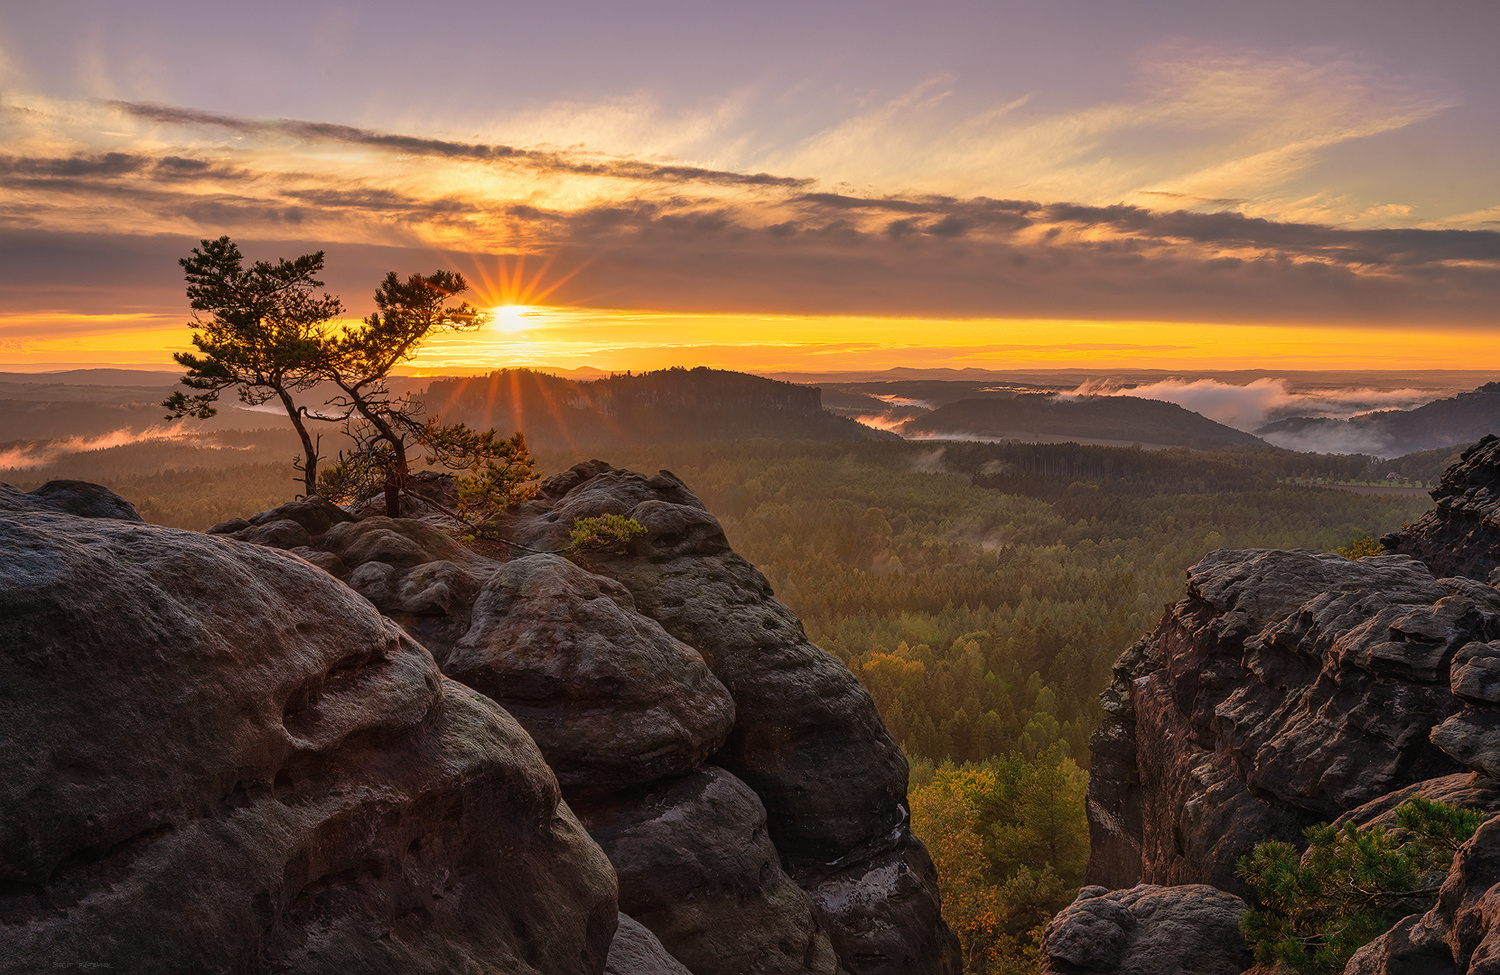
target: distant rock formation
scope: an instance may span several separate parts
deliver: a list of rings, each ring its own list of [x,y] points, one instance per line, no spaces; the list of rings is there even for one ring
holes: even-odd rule
[[[1497,552],[1496,485],[1500,485],[1500,442],[1487,437],[1444,476],[1437,509],[1387,544],[1409,553],[1352,560],[1304,551],[1216,551],[1191,569],[1186,597],[1169,609],[1154,632],[1123,654],[1103,700],[1108,717],[1094,739],[1088,806],[1092,842],[1089,881],[1134,897],[1139,885],[1210,885],[1226,895],[1249,893],[1235,873],[1236,861],[1265,839],[1300,843],[1304,827],[1322,821],[1391,825],[1393,809],[1412,794],[1500,813],[1500,590],[1485,581]],[[1431,911],[1410,917],[1351,961],[1349,973],[1447,972],[1465,975],[1491,971],[1493,944],[1500,943],[1500,913],[1492,905],[1500,874],[1493,848],[1500,836],[1492,819],[1463,848]],[[1087,965],[1073,958],[1102,911],[1123,920],[1119,911],[1076,904],[1053,921],[1042,949],[1056,973],[1137,971],[1127,954],[1094,951]],[[1202,931],[1203,921],[1178,905],[1169,911],[1185,931]]]
[[[56,959],[126,971],[347,971],[850,975],[959,975],[957,941],[940,918],[934,867],[908,827],[905,761],[848,669],[812,644],[757,570],[730,549],[716,520],[675,476],[644,477],[592,461],[551,479],[504,526],[512,557],[486,558],[427,521],[353,516],[315,497],[214,527],[207,536],[127,522],[129,505],[95,486],[0,492],[0,725],[6,740],[0,856],[0,973],[44,970]],[[575,517],[625,513],[648,528],[625,552],[560,555]]]

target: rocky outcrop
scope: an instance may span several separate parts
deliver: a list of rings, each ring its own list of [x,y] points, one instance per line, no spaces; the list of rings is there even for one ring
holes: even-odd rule
[[[563,786],[576,792],[609,790],[690,772],[721,746],[734,723],[735,703],[695,650],[670,636],[658,623],[637,613],[630,592],[617,582],[588,572],[557,555],[529,555],[505,564],[490,576],[476,601],[469,628],[445,661],[444,672],[499,702],[523,723],[543,750]]]
[[[832,975],[843,970],[806,896],[783,871],[778,853],[767,834],[765,808],[746,784],[721,769],[706,766],[689,775],[669,780],[643,793],[609,797],[579,805],[582,819],[614,864],[620,880],[621,909],[647,926],[694,975],[737,975],[748,971],[770,975]]]
[[[175,533],[210,552],[250,553],[266,565],[294,566],[285,584],[305,593],[296,611],[258,601],[265,584],[243,579],[240,593],[258,623],[221,627],[235,667],[255,660],[260,625],[288,638],[339,628],[349,606],[386,629],[441,692],[439,700],[343,729],[362,751],[337,754],[337,767],[352,777],[393,775],[373,753],[405,738],[382,722],[438,733],[444,716],[479,708],[520,740],[508,754],[548,762],[521,819],[552,801],[552,844],[579,841],[573,859],[604,869],[611,899],[556,944],[572,944],[576,959],[553,966],[549,955],[528,956],[512,970],[600,970],[615,922],[613,867],[618,871],[621,909],[634,920],[613,937],[610,970],[718,972],[958,973],[957,941],[940,918],[935,871],[907,824],[905,760],[887,735],[866,692],[836,659],[809,643],[796,618],[774,598],[763,576],[730,549],[719,526],[687,487],[668,473],[646,478],[593,461],[551,479],[499,529],[506,540],[475,552],[430,520],[355,516],[315,498],[215,526],[207,537]],[[365,656],[351,655],[287,700],[286,728],[314,727],[331,699],[327,687],[386,688],[385,680],[367,682]],[[604,513],[628,514],[648,529],[625,553],[562,554],[574,518]],[[498,897],[525,898],[548,845],[511,827],[496,830],[492,841],[523,865],[508,871]],[[379,849],[339,875],[391,877],[407,869],[364,818],[355,815],[347,836],[363,831]],[[475,900],[485,857],[453,842],[441,847],[466,857],[461,867],[447,867]],[[409,744],[462,784],[486,779],[443,758],[438,744]],[[610,858],[589,842],[558,797],[559,784]],[[550,931],[497,909],[498,924]],[[424,931],[436,924],[435,906],[410,922]],[[556,866],[562,887],[581,868]],[[304,788],[300,772],[286,771],[286,783]],[[237,707],[229,691],[218,709]],[[431,937],[448,945],[446,928]]]
[[[1205,883],[1240,892],[1234,863],[1258,842],[1272,837],[1297,842],[1303,829],[1418,781],[1475,768],[1456,743],[1475,736],[1455,725],[1448,744],[1434,731],[1476,710],[1451,690],[1453,661],[1500,636],[1500,592],[1467,579],[1437,579],[1417,561],[1399,555],[1352,561],[1307,552],[1216,552],[1190,571],[1187,596],[1173,607],[1149,639],[1122,658],[1106,706],[1111,715],[1099,737],[1089,799],[1094,848],[1089,878],[1119,888],[1143,879],[1155,883]]]
[[[1083,888],[1074,902],[1047,925],[1041,945],[1041,975],[1088,975],[1095,972],[1116,975],[1238,975],[1251,965],[1252,955],[1237,929],[1247,904],[1238,897],[1204,884],[1167,887],[1142,884],[1129,889],[1110,892],[1099,886]]]
[[[853,973],[957,972],[957,941],[940,919],[935,875],[926,852],[910,833],[905,800],[906,760],[886,732],[867,693],[837,660],[808,641],[798,619],[774,597],[763,575],[731,550],[717,521],[678,479],[665,472],[649,478],[591,461],[547,481],[506,527],[506,536],[531,549],[559,549],[574,518],[624,514],[647,528],[622,554],[589,553],[588,569],[625,584],[639,611],[700,654],[734,699],[736,718],[726,743],[711,760],[749,786],[765,807],[769,835],[792,878],[805,890],[841,961]]]
[[[7,493],[0,522],[0,849],[0,973],[70,969],[133,972],[599,972],[618,921],[611,866],[565,805],[541,754],[519,725],[493,701],[442,676],[429,652],[348,588],[307,562],[265,547],[123,521],[67,516],[46,495],[33,505]]]
[[[1460,462],[1445,472],[1438,486],[1432,493],[1436,506],[1416,522],[1380,539],[1389,551],[1412,556],[1426,563],[1435,574],[1442,576],[1461,575],[1500,583],[1500,578],[1490,578],[1500,567],[1500,439],[1493,435],[1485,437],[1462,453]]]
[[[668,953],[651,931],[627,915],[620,914],[615,936],[610,948],[603,975],[693,975],[690,971]]]
[[[1419,893],[1391,905],[1414,912],[1357,954],[1345,970],[1352,975],[1500,972],[1500,900],[1500,660],[1500,590],[1493,585],[1500,548],[1500,442],[1491,436],[1465,452],[1434,494],[1439,507],[1385,543],[1403,553],[1351,561],[1310,552],[1215,552],[1190,570],[1186,597],[1169,609],[1155,631],[1121,656],[1103,702],[1109,717],[1094,738],[1088,809],[1093,844],[1088,879],[1118,889],[1146,880],[1184,893],[1202,888],[1244,894],[1234,864],[1257,843],[1272,838],[1300,844],[1305,826],[1324,821],[1398,830],[1395,809],[1416,794],[1492,815],[1456,857],[1437,898]],[[1115,907],[1098,904],[1145,888],[1081,898],[1048,928],[1044,951],[1053,972],[1124,972],[1136,963],[1114,947],[1134,923]]]
[[[47,512],[72,515],[84,518],[104,518],[137,522],[143,521],[132,504],[107,489],[92,483],[74,480],[52,480],[29,492],[22,492],[8,485],[0,484],[0,512]]]

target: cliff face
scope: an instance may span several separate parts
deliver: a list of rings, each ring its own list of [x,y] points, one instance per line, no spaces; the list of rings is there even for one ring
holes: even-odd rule
[[[1363,825],[1390,822],[1392,809],[1411,793],[1500,812],[1500,589],[1460,571],[1488,573],[1500,534],[1494,515],[1500,472],[1500,443],[1491,438],[1468,451],[1435,493],[1439,508],[1403,534],[1400,545],[1425,556],[1389,555],[1356,560],[1308,552],[1214,552],[1191,570],[1186,596],[1168,611],[1155,631],[1121,656],[1104,702],[1109,717],[1094,739],[1088,807],[1093,847],[1088,877],[1099,886],[1053,922],[1044,949],[1052,972],[1129,971],[1131,945],[1156,923],[1186,923],[1204,901],[1186,894],[1151,920],[1120,915],[1120,949],[1097,963],[1081,964],[1069,954],[1082,924],[1095,923],[1103,908],[1086,907],[1111,887],[1208,884],[1217,892],[1248,893],[1234,872],[1237,860],[1266,838],[1299,843],[1306,825],[1341,819]],[[1493,821],[1463,849],[1436,905],[1357,955],[1350,972],[1482,971],[1480,943],[1500,942],[1494,900]],[[1156,958],[1157,971],[1198,971]]]
[[[649,478],[594,462],[552,479],[506,526],[514,557],[485,558],[420,520],[352,517],[314,498],[214,528],[208,536],[131,523],[128,504],[90,485],[1,493],[0,734],[6,737],[0,885],[0,971],[36,971],[61,958],[124,970],[599,972],[957,973],[957,942],[940,919],[933,866],[906,826],[905,763],[852,674],[815,646],[684,484],[666,473]],[[596,555],[583,567],[557,555],[574,517],[627,513],[649,529],[625,553]]]
[[[1462,453],[1460,462],[1444,474],[1438,486],[1432,493],[1436,506],[1415,523],[1381,539],[1387,549],[1420,559],[1439,575],[1460,575],[1500,582],[1500,578],[1493,575],[1500,566],[1500,439],[1491,434]]]

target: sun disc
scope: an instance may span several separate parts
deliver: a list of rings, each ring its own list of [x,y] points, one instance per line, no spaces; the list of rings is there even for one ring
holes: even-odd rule
[[[534,310],[528,306],[518,305],[496,306],[493,310],[495,327],[501,331],[509,333],[519,332],[528,328],[531,323],[530,319],[535,316]]]

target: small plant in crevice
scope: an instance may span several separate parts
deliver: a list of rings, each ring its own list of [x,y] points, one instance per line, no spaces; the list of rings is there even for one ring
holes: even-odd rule
[[[646,528],[634,519],[616,514],[609,514],[575,519],[570,525],[569,542],[571,550],[578,552],[591,552],[615,554],[624,554],[630,542],[635,538],[646,533]]]

